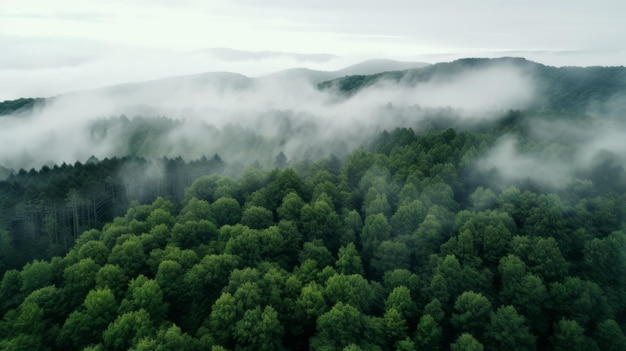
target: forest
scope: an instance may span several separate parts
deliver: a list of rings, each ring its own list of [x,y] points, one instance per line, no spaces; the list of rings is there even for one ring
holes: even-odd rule
[[[202,124],[199,130],[222,143],[239,143],[230,153],[170,157],[164,135],[185,121],[165,117],[115,116],[94,120],[89,126],[92,140],[105,140],[120,130],[112,156],[14,171],[8,168],[0,185],[0,350],[626,350],[626,179],[619,108],[581,110],[591,102],[616,102],[621,96],[610,89],[588,89],[588,95],[576,95],[588,102],[571,103],[576,86],[568,83],[552,91],[541,104],[522,109],[500,110],[470,119],[454,108],[429,109],[416,106],[385,106],[376,113],[401,116],[404,126],[366,130],[354,149],[339,140],[336,154],[321,148],[293,155],[281,148],[283,138],[305,135],[293,111],[283,111],[281,137],[263,135],[243,127]],[[358,94],[361,84],[378,80],[376,76],[348,76],[349,86],[335,81],[320,84],[321,91],[339,87],[349,93],[342,100]],[[544,68],[570,79],[618,79],[616,72],[585,75],[582,68]],[[455,72],[432,66],[390,75],[428,75],[432,70]],[[37,100],[14,103],[22,111]],[[420,115],[417,120],[403,118],[410,114]],[[461,61],[463,68],[475,61]],[[245,158],[234,156],[250,150]]]

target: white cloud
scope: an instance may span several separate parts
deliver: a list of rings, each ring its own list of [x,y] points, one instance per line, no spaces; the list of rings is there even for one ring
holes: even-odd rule
[[[336,69],[368,58],[385,58],[434,62],[471,56],[493,57],[511,53],[554,65],[619,65],[626,61],[625,27],[621,25],[624,2],[612,0],[593,6],[581,1],[529,1],[512,4],[494,0],[462,1],[447,0],[434,2],[426,1],[389,0],[382,7],[380,1],[292,1],[280,0],[258,1],[249,0],[183,1],[112,0],[105,4],[95,0],[60,0],[56,1],[4,0],[0,2],[0,44],[4,50],[0,62],[0,100],[28,95],[52,95],[68,91],[136,80],[153,79],[180,74],[225,70],[255,75],[303,65],[316,69]],[[268,51],[303,53],[327,53],[341,56],[343,61],[325,65],[279,60],[233,65],[211,59],[204,61],[189,52],[216,47],[224,47],[252,51]]]
[[[411,87],[384,82],[367,88],[346,100],[338,100],[332,92],[320,91],[303,77],[282,76],[252,81],[245,77],[232,74],[215,74],[194,76],[71,94],[57,99],[49,106],[27,118],[0,117],[0,164],[14,168],[38,167],[44,162],[52,161],[58,163],[85,160],[92,154],[100,158],[114,156],[117,131],[111,130],[103,142],[93,139],[88,126],[95,118],[121,115],[165,116],[190,121],[173,130],[162,143],[162,150],[154,150],[157,156],[197,158],[218,153],[227,161],[251,161],[274,156],[282,150],[292,159],[326,156],[331,153],[343,154],[364,143],[377,131],[402,126],[415,128],[428,113],[427,107],[452,107],[463,116],[482,114],[486,110],[503,107],[493,105],[499,103],[521,108],[532,99],[533,91],[532,83],[513,67],[505,66],[464,73],[449,79],[435,79]],[[263,137],[276,148],[275,153],[259,155],[263,150],[243,150],[243,146],[214,140],[199,127],[203,123],[225,129],[229,124],[241,126]],[[284,131],[286,124],[290,129],[289,133]]]

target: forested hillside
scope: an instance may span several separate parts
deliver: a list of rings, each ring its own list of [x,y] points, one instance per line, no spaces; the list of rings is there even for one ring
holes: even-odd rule
[[[265,171],[249,168],[238,179],[216,174],[201,176],[185,189],[183,198],[159,198],[148,204],[135,204],[101,228],[83,231],[67,255],[44,261],[37,260],[4,274],[0,290],[4,318],[0,327],[3,349],[86,349],[90,350],[227,349],[273,350],[278,349],[350,350],[355,349],[525,349],[622,350],[626,345],[623,332],[626,304],[626,236],[623,230],[624,196],[620,189],[577,178],[556,189],[526,182],[501,188],[491,186],[498,174],[477,172],[471,164],[496,140],[489,133],[400,129],[380,134],[370,147],[352,152],[343,163],[330,157],[305,166]],[[73,166],[65,172],[88,171],[90,165]],[[20,174],[15,179],[36,179],[37,175]],[[104,160],[93,167],[106,168]]]
[[[2,241],[0,260],[0,272],[21,266],[32,259],[48,259],[56,255],[65,255],[74,244],[76,238],[85,230],[100,227],[126,212],[131,202],[149,203],[160,195],[177,202],[183,198],[185,187],[202,175],[225,170],[223,161],[216,155],[211,159],[202,158],[188,163],[181,158],[147,160],[143,158],[129,157],[98,160],[92,157],[84,164],[77,162],[73,165],[45,166],[39,171],[32,169],[28,172],[23,170],[0,183],[0,237]]]
[[[117,115],[70,121],[80,125],[66,141],[58,128],[47,134],[42,147],[12,154],[0,149],[0,161],[20,156],[23,164],[37,164],[59,140],[70,144],[60,156],[100,152],[99,156],[17,170],[0,168],[7,175],[0,183],[0,350],[569,350],[626,350],[626,186],[625,127],[620,100],[626,91],[622,68],[553,68],[517,59],[498,60],[529,74],[545,74],[554,80],[532,79],[539,94],[525,109],[434,107],[396,103],[416,92],[397,88],[422,79],[432,88],[473,66],[490,65],[495,61],[469,59],[404,72],[349,78],[320,85],[321,91],[304,90],[308,99],[289,101],[284,109],[273,100],[253,101],[252,95],[198,95],[216,105],[232,98],[234,109],[250,101],[250,110],[170,110],[179,115],[213,113],[229,123],[212,124],[220,118],[206,119]],[[73,111],[54,102],[51,112],[38,99],[1,104],[10,111],[2,126],[34,126]],[[42,115],[24,113],[31,105],[44,106]],[[466,92],[466,80],[443,92]],[[380,82],[398,81],[384,91]]]
[[[500,58],[496,59],[468,58],[446,63],[440,63],[421,68],[402,71],[386,72],[370,75],[356,75],[334,79],[318,84],[319,89],[328,89],[335,88],[344,94],[350,96],[365,88],[373,86],[379,83],[390,82],[413,86],[430,81],[434,78],[442,80],[448,80],[470,70],[483,69],[495,67],[505,67],[518,69],[536,82],[539,95],[544,97],[533,102],[533,109],[578,112],[587,112],[591,103],[601,105],[616,99],[624,99],[624,93],[626,89],[626,68],[622,66],[618,67],[557,67],[547,66],[520,58]]]

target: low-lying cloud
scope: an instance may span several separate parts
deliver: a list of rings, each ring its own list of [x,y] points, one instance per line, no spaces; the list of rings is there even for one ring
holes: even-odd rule
[[[564,188],[575,178],[584,178],[592,175],[595,169],[608,166],[626,168],[626,159],[622,156],[626,146],[626,123],[620,120],[619,115],[612,114],[594,115],[592,111],[596,111],[599,106],[594,105],[588,114],[561,118],[547,115],[531,116],[523,126],[526,130],[526,140],[522,141],[519,136],[507,135],[500,138],[490,150],[476,164],[479,170],[485,172],[496,170],[500,179],[502,187],[529,180],[554,188]],[[619,109],[613,101],[605,106],[604,111]]]
[[[123,115],[151,117],[164,116],[182,121],[159,142],[159,146],[150,157],[183,157],[191,159],[218,154],[226,161],[247,163],[257,160],[267,165],[281,150],[292,160],[326,157],[331,153],[344,154],[365,143],[377,131],[399,127],[416,127],[433,109],[444,107],[462,117],[489,115],[493,109],[522,108],[532,101],[534,93],[532,81],[512,66],[505,65],[464,72],[452,78],[441,79],[437,77],[414,86],[383,81],[366,88],[349,98],[339,98],[333,90],[319,91],[308,79],[293,76],[258,79],[227,73],[196,75],[81,92],[58,97],[44,108],[27,117],[0,117],[0,164],[13,169],[39,167],[45,163],[85,161],[89,156],[104,157],[116,156],[119,130],[109,129],[105,138],[95,138],[90,132],[94,119]],[[248,138],[259,137],[257,148],[234,145],[218,138],[218,131],[238,126]]]
[[[522,109],[532,105],[541,94],[528,72],[505,63],[484,68],[469,69],[453,75],[436,75],[430,80],[416,84],[405,81],[382,80],[347,97],[332,89],[319,90],[306,75],[275,75],[260,79],[232,73],[210,73],[116,86],[60,96],[28,115],[0,117],[0,166],[16,169],[39,168],[45,164],[83,162],[93,155],[100,158],[133,154],[154,159],[162,157],[181,157],[191,160],[218,155],[226,162],[244,167],[256,163],[269,167],[278,153],[284,152],[291,161],[318,159],[333,154],[343,157],[356,148],[369,142],[378,132],[399,127],[421,128],[424,121],[430,122],[447,118],[462,127],[502,117],[508,109]],[[624,99],[617,97],[604,104],[590,103],[588,113],[572,119],[531,114],[520,127],[527,131],[523,141],[519,135],[504,135],[475,164],[481,173],[496,170],[503,187],[530,179],[541,184],[553,187],[564,187],[571,179],[587,175],[589,169],[610,158],[616,165],[626,167],[626,162],[617,156],[626,148],[626,125],[617,118],[625,108]],[[157,139],[133,146],[129,141],[142,125],[132,123],[136,115],[144,119],[165,118],[176,121],[152,136]]]

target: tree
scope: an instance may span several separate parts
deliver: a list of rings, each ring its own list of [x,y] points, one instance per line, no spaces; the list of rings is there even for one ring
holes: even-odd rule
[[[118,245],[114,246],[108,259],[108,263],[119,266],[128,276],[136,276],[142,273],[145,273],[147,269],[146,264],[146,256],[144,250],[143,244],[138,236],[131,236],[129,239]]]
[[[594,322],[598,323],[606,319],[613,313],[609,308],[606,298],[598,284],[575,277],[566,277],[563,283],[557,282],[553,283],[550,287],[550,293],[555,311],[565,318],[574,320],[583,328],[592,326]]]
[[[216,175],[205,175],[195,179],[189,188],[185,188],[185,198],[183,202],[185,204],[193,198],[196,198],[200,200],[210,201],[214,200],[213,196],[214,192],[217,187],[217,181],[220,177]]]
[[[103,333],[103,338],[104,346],[109,350],[127,350],[131,347],[138,344],[140,340],[151,335],[155,332],[155,328],[150,318],[149,313],[145,310],[141,309],[136,311],[127,312],[120,315],[113,321]]]
[[[486,344],[489,349],[504,350],[535,350],[535,336],[531,334],[528,328],[525,324],[525,318],[517,313],[516,309],[512,306],[501,306],[495,313],[491,313],[490,322],[487,326],[485,336]]]
[[[407,338],[396,343],[396,346],[395,351],[413,351],[416,349],[415,344],[408,336]]]
[[[373,191],[374,195],[372,200],[365,203],[363,207],[366,207],[363,212],[367,216],[378,214],[382,214],[388,218],[392,213],[392,209],[387,199],[386,194],[378,194],[374,188],[370,188],[370,191]],[[366,198],[368,197],[366,194]]]
[[[277,212],[280,219],[287,220],[291,220],[296,221],[300,219],[301,210],[305,203],[296,192],[290,192],[283,198],[280,206],[278,207]]]
[[[420,319],[414,337],[415,345],[422,349],[435,350],[439,350],[441,346],[440,344],[442,340],[443,336],[443,331],[441,327],[430,314],[424,314]]]
[[[496,196],[494,192],[489,188],[485,189],[484,187],[480,186],[470,195],[470,200],[474,209],[478,211],[486,210],[491,208],[495,205],[496,201]]]
[[[559,248],[556,240],[552,237],[546,238],[537,238],[535,241],[532,249],[528,256],[529,266],[532,272],[541,276],[548,282],[552,282],[558,280],[567,275],[570,264],[564,258]]]
[[[421,304],[421,300],[423,290],[422,285],[418,276],[410,271],[406,269],[397,269],[385,272],[383,276],[383,286],[390,292],[396,287],[401,286],[405,286],[411,291],[411,296],[417,303]]]
[[[273,222],[273,215],[271,211],[265,208],[258,206],[251,206],[243,211],[240,223],[253,229],[263,229],[269,227]]]
[[[408,328],[407,323],[400,312],[394,308],[386,309],[381,321],[380,322],[380,332],[383,340],[385,340],[385,348],[390,349],[398,342],[407,338],[407,334]]]
[[[410,322],[417,318],[417,307],[415,303],[412,299],[410,290],[405,286],[401,285],[394,288],[388,296],[385,302],[385,309],[387,310],[394,309],[401,313],[402,317],[403,318]]]
[[[371,261],[372,268],[381,276],[386,272],[395,269],[406,269],[410,268],[410,251],[403,242],[388,240],[383,240],[374,250],[374,254]]]
[[[483,346],[475,337],[468,333],[462,333],[455,342],[450,345],[451,351],[480,351],[485,350]]]
[[[614,232],[602,239],[594,239],[585,243],[584,248],[584,276],[590,280],[598,283],[605,291],[609,302],[613,305],[615,310],[624,310],[626,307],[626,283],[623,278],[626,274],[626,234],[620,231]]]
[[[51,284],[54,276],[52,265],[48,262],[44,261],[35,260],[31,263],[29,263],[24,266],[20,273],[21,277],[21,286],[20,290],[25,296],[29,294],[33,291],[40,288]]]
[[[311,260],[315,262],[316,266],[320,269],[322,269],[327,266],[331,266],[334,260],[332,254],[328,248],[324,244],[321,240],[315,240],[313,241],[304,243],[301,251],[299,257],[300,262],[304,264],[307,260]]]
[[[64,300],[67,305],[69,310],[72,310],[82,302],[87,294],[96,285],[96,275],[100,268],[92,259],[86,258],[68,267],[64,271],[64,281],[63,292]]]
[[[444,320],[445,314],[443,307],[440,301],[436,298],[433,298],[429,303],[425,305],[424,310],[424,314],[428,314],[432,316],[434,320],[440,323]]]
[[[0,229],[0,272],[4,272],[10,267],[12,267],[14,263],[14,259],[13,254],[14,256],[15,249],[13,245],[13,241],[8,231]]]
[[[299,196],[303,196],[304,185],[302,180],[292,168],[287,168],[283,170],[273,170],[269,175],[270,181],[268,185],[257,193],[262,197],[256,199],[252,195],[247,205],[250,206],[261,206],[266,208],[273,212],[277,209],[283,199],[288,193],[293,192],[297,193]]]
[[[116,316],[118,304],[112,291],[108,288],[100,289],[91,290],[87,295],[84,301],[85,313],[89,317],[91,322],[95,325],[94,330],[103,330],[106,325],[113,321]]]
[[[0,284],[0,313],[4,314],[5,312],[18,306],[22,300],[25,295],[21,291],[22,281],[22,277],[19,271],[15,270],[9,270],[4,273],[3,278]]]
[[[178,290],[185,290],[184,294],[175,297],[188,302],[185,304],[170,304],[171,308],[169,312],[176,313],[177,310],[181,315],[181,325],[184,329],[197,328],[211,310],[212,306],[220,296],[222,290],[228,283],[229,277],[235,268],[239,267],[243,261],[237,256],[226,254],[219,255],[207,255],[199,262],[185,272],[181,285],[167,285],[174,283],[169,281],[166,285]]]
[[[626,337],[615,320],[610,319],[599,323],[596,329],[595,334],[595,339],[597,343],[600,350],[613,351],[626,350]]]
[[[464,265],[479,268],[482,264],[482,260],[479,255],[478,249],[475,244],[472,232],[468,230],[464,230],[456,237],[452,237],[440,247],[442,254],[454,254],[460,261]]]
[[[356,274],[363,275],[364,272],[360,256],[354,244],[355,243],[350,243],[345,247],[340,247],[338,254],[338,259],[335,264],[336,267],[339,273],[348,275],[352,274]]]
[[[274,308],[270,306],[266,306],[262,311],[258,305],[255,309],[247,310],[244,314],[242,319],[237,322],[234,332],[235,341],[237,342],[237,349],[246,350],[258,350],[263,351],[278,350],[282,350],[282,341],[284,330],[278,319],[278,314]]]
[[[306,317],[305,320],[313,320],[329,310],[323,295],[324,291],[323,287],[315,282],[310,282],[302,288],[300,295],[296,301],[296,305],[300,312]]]
[[[424,205],[422,201],[418,200],[414,200],[408,204],[404,204],[398,207],[397,211],[391,216],[390,222],[394,233],[399,236],[412,234],[424,220],[428,212],[428,207]]]
[[[435,251],[444,241],[444,237],[442,237],[443,227],[441,223],[435,215],[428,213],[424,219],[412,236],[415,238],[415,244],[419,253],[415,255],[420,259],[427,257],[431,253]]]
[[[70,314],[63,325],[57,340],[58,346],[62,348],[82,348],[90,344],[100,342],[102,333],[107,327],[116,318],[117,314],[118,305],[112,291],[108,288],[92,290],[87,294],[83,304],[86,311],[75,311]]]
[[[186,333],[182,333],[181,328],[176,325],[173,325],[168,328],[162,328],[158,330],[155,337],[148,337],[141,340],[136,347],[129,350],[134,351],[165,351],[188,350],[192,351],[196,350],[200,350],[199,344],[196,340]]]
[[[368,312],[374,296],[373,291],[367,280],[361,276],[356,274],[350,275],[336,274],[327,280],[325,290],[325,296],[332,304],[340,302],[351,305],[357,308],[361,311]]]
[[[177,222],[172,229],[170,242],[184,249],[189,249],[199,245],[208,243],[213,239],[217,237],[218,230],[214,223],[203,219],[198,221],[187,221],[183,224]]]
[[[495,267],[502,256],[509,251],[509,247],[515,224],[508,213],[493,211],[488,211],[473,213],[466,211],[461,211],[456,215],[455,227],[458,227],[459,233],[469,229],[472,234],[479,256],[487,267]]]
[[[121,300],[122,297],[126,289],[128,281],[128,278],[124,272],[118,265],[107,264],[100,268],[96,274],[96,283],[95,287],[101,289],[105,288],[109,288],[113,293],[117,299]]]
[[[281,220],[278,224],[278,229],[279,233],[282,237],[284,250],[283,251],[283,258],[280,263],[284,268],[291,269],[297,263],[298,255],[302,248],[303,240],[303,236],[299,230],[296,222],[292,221]]]
[[[179,222],[183,223],[187,221],[192,221],[209,220],[213,219],[213,214],[212,209],[207,200],[202,200],[195,197],[191,197],[181,211],[178,220]]]
[[[341,238],[338,234],[341,230],[341,220],[330,203],[322,199],[317,199],[312,205],[307,204],[302,207],[300,218],[301,231],[306,241],[318,239],[322,240],[325,246],[333,252],[337,252]]]
[[[170,315],[173,315],[173,318],[182,317],[182,313],[185,309],[186,305],[189,286],[185,284],[184,277],[184,271],[182,267],[178,262],[170,260],[165,260],[160,263],[156,274],[155,279],[162,292],[164,301],[170,306]]]
[[[235,237],[231,237],[226,244],[225,253],[241,257],[247,266],[254,266],[264,260],[279,259],[284,250],[284,242],[283,238],[280,234],[278,228],[273,226],[262,230],[256,230],[245,228],[241,233]]]
[[[274,164],[278,169],[282,169],[285,168],[288,164],[287,158],[283,152],[282,151],[276,156]]]
[[[120,313],[143,310],[149,313],[150,317],[153,322],[160,322],[165,320],[167,315],[168,305],[163,298],[163,294],[160,287],[156,281],[151,279],[148,279],[144,276],[140,275],[129,283],[129,287],[126,295],[127,297],[120,303]]]
[[[584,335],[584,328],[582,327],[574,320],[561,319],[554,327],[554,333],[552,339],[552,348],[556,351],[579,351],[596,349],[594,343]]]
[[[386,217],[382,214],[377,214],[366,217],[361,238],[363,258],[367,264],[374,255],[375,249],[384,241],[390,239],[391,227],[388,222]]]
[[[438,298],[443,303],[453,296],[456,296],[465,290],[464,284],[464,280],[467,279],[457,258],[453,255],[446,255],[443,259],[439,259],[435,272],[431,281],[431,288],[432,298]]]
[[[242,307],[239,307],[234,297],[228,293],[223,293],[213,305],[211,313],[208,319],[208,325],[217,342],[223,345],[230,345],[232,341],[232,337],[235,326],[237,322],[243,315]]]
[[[348,210],[344,208],[343,215],[343,222],[345,230],[340,240],[343,245],[352,242],[357,242],[357,238],[361,233],[363,225],[363,222],[359,213],[355,210]]]
[[[514,305],[516,309],[531,320],[531,324],[534,331],[545,332],[549,326],[548,321],[544,316],[544,312],[549,300],[549,295],[547,290],[541,279],[535,275],[526,273],[526,266],[517,256],[509,255],[500,259],[499,271],[501,275],[502,285],[500,296],[502,302]]]
[[[237,200],[230,198],[222,197],[217,199],[214,203],[210,205],[210,211],[214,220],[216,225],[220,227],[227,224],[230,225],[235,225],[240,221],[241,217],[241,208]]]
[[[146,220],[147,225],[152,228],[158,225],[163,224],[170,228],[172,227],[175,222],[175,218],[169,211],[162,208],[155,208],[150,214]]]
[[[101,266],[106,264],[109,254],[109,250],[103,242],[93,240],[89,241],[80,247],[78,254],[79,259],[84,259],[89,258],[93,260],[97,265]]]
[[[363,343],[367,335],[365,316],[357,309],[353,306],[338,302],[327,312],[320,316],[317,320],[316,335],[310,340],[310,346],[312,350],[342,350],[343,348],[352,344],[359,345]]]
[[[454,306],[455,313],[452,314],[451,321],[452,325],[459,331],[468,333],[479,337],[483,335],[485,321],[489,316],[492,310],[492,306],[488,299],[481,294],[470,291],[466,291],[459,296],[456,300]]]

